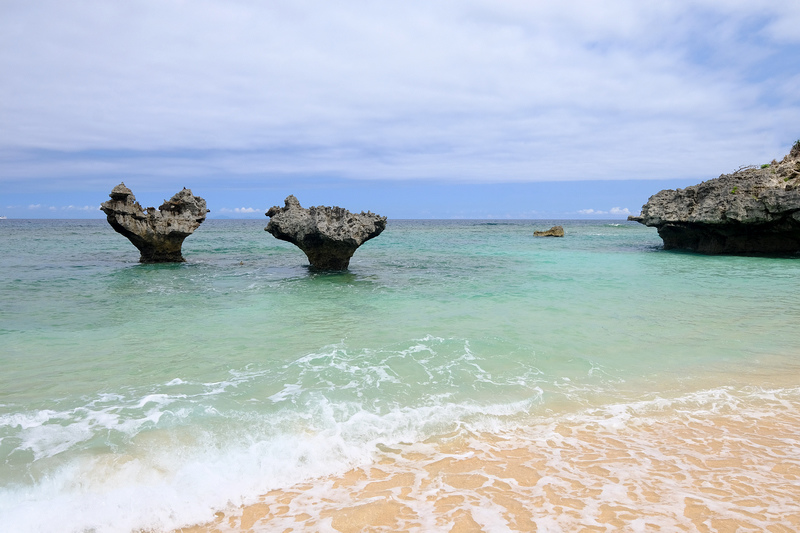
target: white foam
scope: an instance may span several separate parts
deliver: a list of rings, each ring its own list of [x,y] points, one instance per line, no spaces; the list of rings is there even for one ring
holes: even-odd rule
[[[172,397],[165,394],[151,394],[144,397],[136,404],[135,408],[140,409],[148,404],[153,403],[159,406],[167,405],[175,400],[175,397]],[[182,394],[177,397],[184,397]]]
[[[417,442],[461,426],[477,430],[495,427],[497,417],[524,413],[530,409],[530,402],[484,406],[473,404],[450,404],[395,408],[383,414],[371,413],[355,402],[335,403],[319,395],[311,413],[288,409],[254,420],[255,424],[215,433],[190,431],[182,436],[174,430],[140,432],[147,422],[154,429],[163,413],[155,409],[176,399],[147,394],[131,405],[154,408],[124,421],[107,406],[65,427],[56,425],[49,429],[58,431],[63,444],[45,443],[41,434],[32,435],[25,446],[38,439],[41,449],[64,452],[102,427],[122,429],[134,437],[122,453],[73,452],[60,465],[35,484],[0,489],[0,522],[17,532],[51,531],[54,524],[65,524],[65,530],[107,532],[111,533],[141,529],[167,530],[212,519],[213,510],[238,505],[259,494],[323,476],[342,473],[356,466],[372,463],[382,446],[395,446],[401,442]],[[44,422],[53,414],[39,417]]]
[[[364,447],[346,443],[335,434],[321,433],[316,435],[284,436],[238,443],[225,447],[213,437],[205,446],[146,448],[147,454],[133,457],[83,455],[70,461],[32,487],[0,488],[0,519],[9,532],[50,532],[56,526],[68,531],[124,532],[142,529],[167,530],[211,519],[213,510],[243,503],[245,495],[256,495],[272,489],[327,474],[340,473],[358,463],[371,460]]]
[[[272,395],[268,397],[269,400],[275,403],[281,402],[291,398],[295,398],[301,393],[303,389],[301,385],[297,384],[285,384],[283,389],[279,392]]]
[[[40,410],[32,413],[16,413],[0,415],[0,426],[14,427],[18,427],[22,429],[27,429],[40,426],[53,418],[58,416],[56,412],[52,410]]]

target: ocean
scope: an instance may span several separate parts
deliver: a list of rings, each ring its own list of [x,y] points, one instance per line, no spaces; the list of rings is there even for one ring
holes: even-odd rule
[[[265,233],[265,220],[208,220],[183,243],[183,264],[140,265],[138,251],[103,220],[1,220],[0,238],[0,530],[14,532],[435,531],[799,531],[800,525],[800,263],[797,258],[707,256],[663,250],[656,230],[626,221],[390,220],[386,231],[357,250],[346,273],[313,272],[300,250]],[[563,224],[565,238],[534,238],[532,233]]]

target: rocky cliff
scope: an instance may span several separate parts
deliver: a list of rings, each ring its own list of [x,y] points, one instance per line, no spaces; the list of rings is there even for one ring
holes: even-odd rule
[[[640,216],[632,216],[628,218],[657,229],[666,249],[685,249],[710,254],[791,254],[800,252],[800,140],[784,159],[761,167],[744,167],[735,172],[683,189],[661,191],[651,197],[643,207]]]
[[[343,270],[348,268],[350,259],[358,247],[366,241],[379,235],[386,227],[387,218],[370,212],[354,214],[343,208],[322,206],[302,208],[295,196],[291,195],[286,198],[284,207],[271,207],[266,214],[270,220],[265,230],[277,238],[297,245],[306,255],[312,268],[324,270]]]
[[[130,189],[121,183],[115,187],[109,195],[111,199],[101,204],[101,209],[107,216],[107,220],[114,230],[128,238],[140,252],[140,263],[183,262],[182,249],[182,242],[196,230],[205,219],[208,212],[205,200],[192,194],[191,190],[185,188],[163,203],[158,209],[149,206],[145,211],[136,200]]]

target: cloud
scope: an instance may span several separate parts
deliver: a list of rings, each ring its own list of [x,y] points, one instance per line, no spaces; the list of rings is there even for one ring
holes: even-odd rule
[[[262,213],[265,209],[258,209],[250,207],[239,207],[231,209],[223,207],[218,210],[221,213],[226,214],[230,213],[243,214]]]
[[[55,211],[59,210],[64,211],[98,211],[100,207],[87,205],[85,206],[79,206],[71,205],[58,207],[58,206],[51,205],[49,206],[45,206],[47,210],[51,211]],[[33,210],[38,210],[43,208],[42,204],[30,204],[26,209]],[[8,209],[15,209],[17,206],[8,206]]]
[[[606,215],[625,216],[633,214],[628,208],[613,207],[607,210],[584,209],[576,211],[582,215]]]
[[[194,186],[232,177],[240,183],[259,183],[303,177],[360,179],[510,182],[558,180],[668,178],[716,175],[723,169],[772,160],[794,139],[800,118],[799,63],[796,47],[800,10],[786,2],[701,0],[667,3],[616,0],[599,3],[588,0],[527,2],[483,0],[378,4],[357,0],[333,4],[283,0],[259,3],[245,0],[184,2],[177,0],[109,4],[96,0],[76,4],[50,1],[17,4],[0,18],[0,88],[0,182],[28,188],[41,181],[67,190],[72,182],[97,177],[139,178],[153,184],[190,177]]]
[[[626,208],[612,207],[609,211],[610,214],[615,215],[625,215],[625,216],[633,214],[628,208]]]

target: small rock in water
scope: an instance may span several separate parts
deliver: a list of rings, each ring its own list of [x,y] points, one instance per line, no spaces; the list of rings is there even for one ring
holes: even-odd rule
[[[151,206],[144,210],[136,200],[130,189],[121,183],[112,189],[109,200],[101,204],[101,209],[107,216],[107,220],[114,230],[126,237],[140,252],[140,263],[185,262],[181,250],[183,241],[196,230],[205,219],[208,212],[205,200],[192,194],[191,190],[185,188],[163,203],[157,210]]]
[[[291,195],[286,198],[284,207],[271,207],[266,214],[270,220],[265,230],[277,238],[291,243],[299,247],[307,256],[312,268],[323,270],[344,270],[348,268],[350,259],[358,247],[366,241],[379,235],[386,227],[387,218],[370,212],[354,214],[340,207],[315,206],[307,209],[302,208],[295,196]]]
[[[534,231],[534,236],[547,237],[564,237],[565,233],[562,226],[558,225],[559,226],[552,226],[549,230],[545,231]]]

